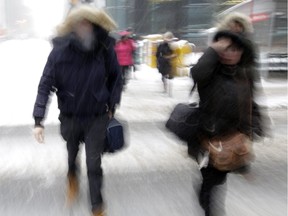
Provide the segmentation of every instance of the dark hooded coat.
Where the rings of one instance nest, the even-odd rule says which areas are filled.
[[[108,36],[108,32],[100,27],[95,26],[95,37],[97,38],[94,49],[87,51],[83,49],[73,33],[68,34],[62,37],[55,38],[53,42],[53,49],[49,56],[42,75],[38,88],[38,92],[34,108],[33,115],[35,119],[43,119],[45,116],[46,106],[51,92],[56,92],[58,100],[58,107],[62,115],[87,116],[102,114],[110,110],[114,109],[115,105],[120,102],[120,97],[122,86],[120,69],[114,49],[115,40]]]
[[[197,63],[191,70],[192,77],[197,84],[200,100],[200,109],[201,113],[200,118],[200,134],[207,137],[220,136],[239,131],[250,136],[253,128],[253,114],[252,109],[257,106],[254,100],[254,90],[255,58],[253,46],[250,42],[240,35],[224,31],[216,33],[214,40],[215,41],[224,36],[230,38],[233,42],[243,49],[242,57],[239,63],[232,67],[221,64],[219,56],[213,48],[208,48],[204,53]]]
[[[168,42],[163,42],[159,44],[157,48],[156,55],[157,63],[157,67],[159,71],[163,76],[168,75],[172,76],[172,69],[171,60],[166,57],[173,54],[173,53],[172,49],[170,47]]]

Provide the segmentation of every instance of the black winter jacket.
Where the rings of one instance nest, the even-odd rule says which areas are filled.
[[[208,48],[195,66],[191,70],[191,74],[194,80],[197,84],[200,100],[201,118],[200,116],[201,129],[205,136],[221,136],[235,131],[239,131],[249,135],[251,131],[252,114],[251,114],[253,99],[253,80],[250,79],[249,73],[252,73],[252,68],[241,66],[235,66],[235,68],[230,68],[220,63],[218,54],[212,48]]]
[[[114,49],[115,42],[106,32],[102,31],[101,34],[98,33],[97,45],[93,51],[86,51],[82,50],[73,34],[68,35],[63,38],[56,38],[53,49],[49,56],[38,87],[38,92],[34,108],[33,115],[35,119],[43,119],[45,116],[46,106],[51,92],[56,92],[58,100],[58,108],[62,114],[73,115],[81,117],[96,115],[105,113],[108,109],[113,110],[116,104],[120,102],[121,91],[122,89],[120,69]]]
[[[157,67],[159,71],[162,75],[168,75],[172,76],[171,72],[172,68],[172,66],[169,58],[166,58],[166,56],[168,56],[172,54],[173,52],[168,43],[167,42],[163,42],[161,43],[160,43],[157,49],[156,55],[157,61]]]

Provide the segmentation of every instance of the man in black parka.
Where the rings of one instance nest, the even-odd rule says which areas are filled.
[[[53,41],[53,49],[49,56],[38,87],[38,92],[34,108],[33,114],[35,121],[34,135],[38,142],[43,142],[44,134],[44,130],[43,123],[50,94],[56,92],[60,114],[59,119],[61,123],[61,135],[67,143],[68,157],[68,199],[71,203],[76,197],[78,190],[77,168],[76,159],[80,143],[85,143],[86,158],[87,170],[92,208],[93,215],[103,215],[103,201],[101,193],[102,178],[101,157],[104,148],[105,142],[106,127],[115,110],[115,106],[119,103],[122,89],[120,68],[114,50],[115,41],[107,33],[116,27],[115,23],[104,11],[88,6],[80,6],[71,10],[63,24],[58,29],[58,35]]]

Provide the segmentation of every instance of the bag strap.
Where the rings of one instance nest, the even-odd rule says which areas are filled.
[[[108,59],[109,57],[108,52],[108,48],[102,43],[101,42],[102,48],[101,46],[101,51],[99,53],[103,55],[105,67],[105,74],[106,82],[107,82],[109,75],[109,65],[110,67]]]
[[[219,147],[214,146],[211,142],[210,140],[208,141],[209,145],[210,146],[215,150],[218,152],[221,152],[223,149],[222,143],[220,139],[219,142]]]
[[[191,97],[193,93],[196,88],[197,85],[196,82],[195,82],[191,90],[190,89],[189,97]]]

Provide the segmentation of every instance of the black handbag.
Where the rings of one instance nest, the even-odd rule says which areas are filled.
[[[182,103],[178,103],[175,107],[166,123],[166,128],[176,135],[179,138],[184,141],[188,141],[192,139],[194,139],[198,129],[200,112],[199,108],[197,103],[188,104]]]
[[[104,151],[105,152],[113,153],[120,150],[125,146],[124,131],[123,125],[116,119],[114,117],[112,118],[111,118],[108,124],[106,132],[106,145]]]

